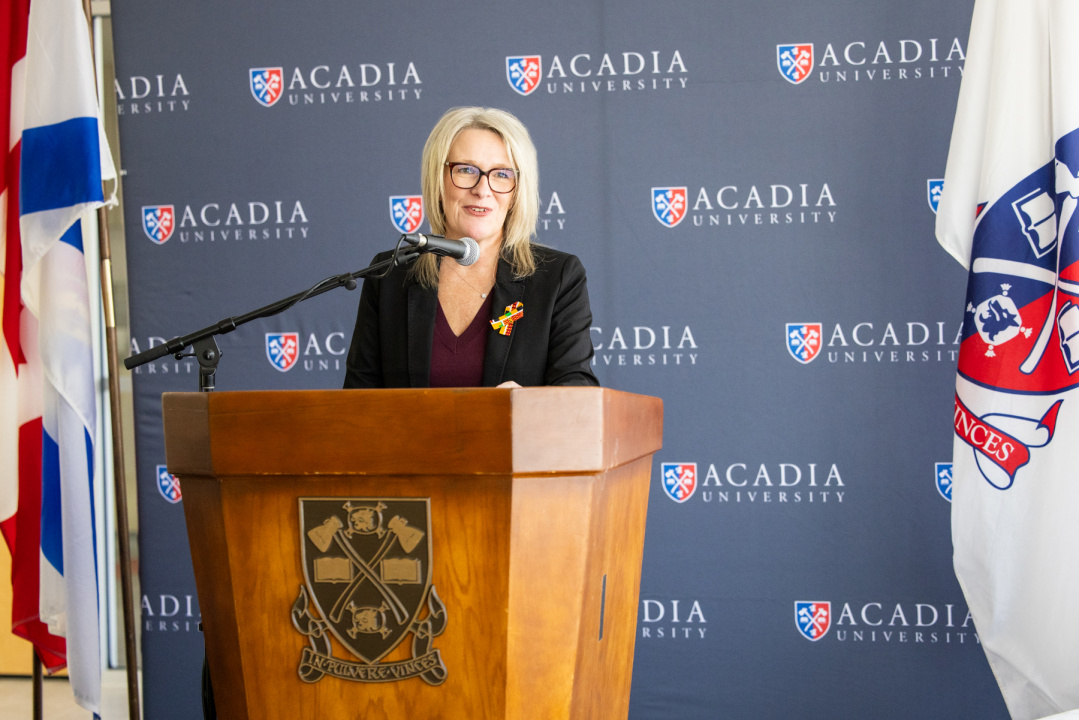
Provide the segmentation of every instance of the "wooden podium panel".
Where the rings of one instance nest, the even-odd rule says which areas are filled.
[[[521,389],[306,391],[166,394],[163,398],[168,469],[180,478],[218,713],[224,719],[315,718],[625,718],[628,710],[651,456],[662,444],[662,401],[600,388],[529,388]],[[293,608],[303,596],[315,597],[317,583],[309,582],[302,548],[311,548],[321,530],[301,530],[301,499],[311,507],[408,507],[427,502],[428,526],[411,523],[430,551],[429,578],[445,610],[444,628],[418,660],[411,660],[418,633],[407,634],[393,650],[373,664],[347,651],[341,625],[328,634],[332,648],[329,657],[294,625]],[[360,674],[373,678],[423,668],[436,653],[445,669],[445,681],[434,685],[421,677],[365,683],[339,676]],[[388,633],[387,606],[357,609],[349,633]],[[332,671],[311,683],[300,678],[301,655],[313,667]],[[430,595],[411,623],[434,616]],[[332,598],[337,586],[319,587],[320,598]],[[373,570],[358,557],[359,573]]]

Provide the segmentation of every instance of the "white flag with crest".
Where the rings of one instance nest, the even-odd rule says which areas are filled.
[[[1014,720],[1034,719],[1079,708],[1079,390],[1079,142],[1079,3],[1068,0],[977,0],[936,227],[938,241],[969,270],[955,402],[952,527],[955,567],[981,641]]]

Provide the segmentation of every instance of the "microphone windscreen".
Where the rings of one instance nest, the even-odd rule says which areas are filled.
[[[455,261],[460,265],[467,266],[475,263],[480,258],[480,249],[478,243],[473,239],[468,237],[464,237],[459,240],[466,245],[467,249],[465,256]]]

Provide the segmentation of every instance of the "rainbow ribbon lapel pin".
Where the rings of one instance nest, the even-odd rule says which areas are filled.
[[[518,301],[510,305],[506,306],[505,312],[496,320],[490,320],[492,327],[502,335],[509,336],[512,331],[514,323],[523,317],[523,303]]]

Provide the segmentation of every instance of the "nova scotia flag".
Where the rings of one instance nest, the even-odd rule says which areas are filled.
[[[3,176],[4,262],[3,342],[0,348],[0,390],[6,401],[0,426],[0,526],[12,552],[16,632],[32,640],[50,673],[67,664],[75,699],[87,710],[100,713],[101,662],[93,497],[96,406],[92,353],[90,290],[81,221],[104,203],[102,180],[115,178],[99,115],[87,23],[79,0],[32,0],[13,0],[14,9],[2,23],[6,43],[13,49],[8,98],[12,148],[7,165],[18,169]],[[36,568],[27,560],[29,552],[38,559]]]

